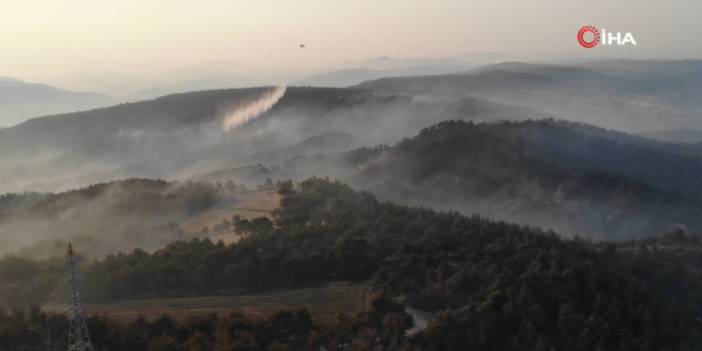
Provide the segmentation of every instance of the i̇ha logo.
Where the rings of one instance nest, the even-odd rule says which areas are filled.
[[[628,45],[637,45],[633,35],[629,32],[624,33],[620,32],[610,32],[605,29],[598,30],[596,27],[589,25],[584,26],[578,31],[577,36],[578,43],[585,48],[593,48],[599,44],[607,46],[615,45],[619,46]]]

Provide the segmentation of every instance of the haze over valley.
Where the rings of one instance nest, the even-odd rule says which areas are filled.
[[[230,181],[256,188],[268,177],[275,181],[321,176],[341,179],[393,201],[481,215],[554,229],[567,236],[579,235],[594,238],[636,238],[679,227],[696,230],[700,191],[695,175],[701,170],[701,146],[690,140],[680,143],[650,139],[645,133],[625,134],[643,129],[658,131],[700,126],[696,96],[701,92],[702,64],[696,61],[596,61],[571,66],[519,63],[488,65],[459,74],[371,80],[349,88],[269,87],[216,90],[171,95],[153,100],[36,119],[0,131],[0,147],[14,152],[2,156],[3,192],[62,191],[125,178],[148,178],[181,181],[190,179]],[[601,129],[596,125],[619,126],[618,130]],[[687,96],[684,106],[675,101]]]
[[[526,4],[489,1],[387,2],[272,1],[249,3],[220,1],[159,3],[126,1],[109,5],[81,0],[26,4],[12,1],[0,16],[0,42],[0,151],[0,350],[227,351],[237,350],[402,351],[480,350],[521,351],[702,350],[702,56],[694,34],[700,32],[699,5],[691,0],[568,4],[551,0]]]

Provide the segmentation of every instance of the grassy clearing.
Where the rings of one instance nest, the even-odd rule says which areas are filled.
[[[129,321],[141,316],[150,319],[154,319],[164,314],[177,318],[181,318],[189,315],[213,313],[224,315],[234,312],[240,312],[253,316],[265,317],[281,309],[307,309],[314,319],[322,321],[332,320],[340,313],[352,313],[360,308],[363,304],[368,287],[367,283],[336,282],[313,287],[285,290],[281,290],[251,294],[241,294],[185,298],[147,299],[123,301],[118,303],[92,304],[86,306],[87,314],[103,315],[113,319]]]

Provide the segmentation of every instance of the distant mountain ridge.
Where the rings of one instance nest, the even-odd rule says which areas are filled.
[[[428,59],[424,58],[406,59],[395,59],[387,56],[383,56],[361,62],[357,64],[318,74],[294,81],[291,85],[304,86],[329,87],[346,87],[359,84],[365,81],[377,79],[385,77],[398,77],[431,75],[455,73],[469,70],[478,66],[478,64],[472,61],[452,59]]]
[[[0,128],[20,123],[32,117],[78,111],[107,106],[115,103],[115,100],[108,96],[102,94],[90,92],[75,92],[61,89],[42,84],[29,83],[9,77],[0,77]]]
[[[400,94],[421,95],[439,97],[457,97],[468,96],[533,108],[561,118],[629,132],[642,132],[648,130],[702,128],[702,61],[689,60],[651,61],[617,60],[613,61],[597,61],[565,65],[510,62],[484,66],[464,73],[413,77],[383,78],[362,83],[357,88]]]

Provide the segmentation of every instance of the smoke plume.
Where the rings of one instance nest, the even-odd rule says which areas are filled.
[[[286,91],[286,85],[279,85],[266,92],[259,98],[234,109],[234,110],[227,113],[222,120],[222,127],[225,131],[229,131],[257,117],[270,110],[284,95]]]

